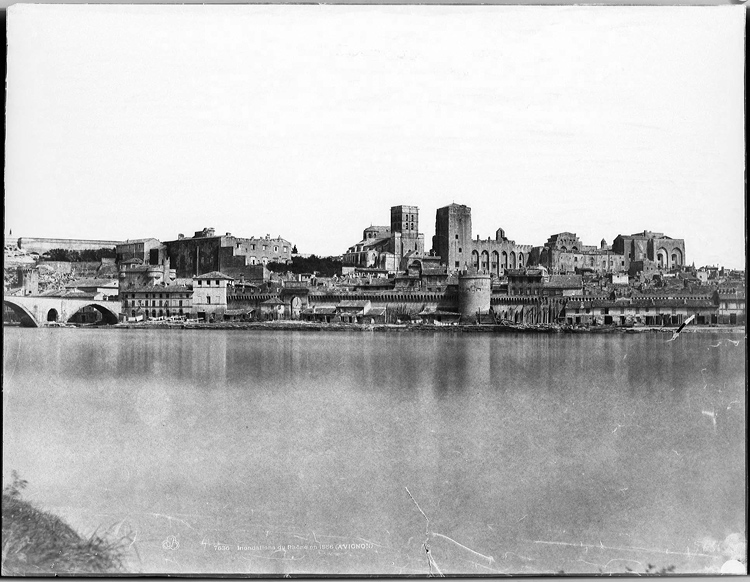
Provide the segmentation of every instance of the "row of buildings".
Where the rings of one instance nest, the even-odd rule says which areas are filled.
[[[118,265],[137,265],[145,272],[154,267],[173,269],[177,278],[188,278],[214,271],[220,271],[234,275],[252,278],[263,272],[262,267],[271,262],[282,263],[290,263],[295,249],[294,245],[280,236],[273,238],[269,236],[245,238],[234,236],[230,233],[218,236],[213,228],[206,228],[196,232],[192,238],[179,234],[176,240],[162,242],[155,238],[129,240],[115,245]]]
[[[417,206],[392,206],[389,225],[365,227],[362,239],[342,256],[342,275],[331,277],[271,273],[266,266],[269,262],[290,263],[296,248],[282,237],[244,238],[216,234],[212,227],[164,243],[152,237],[116,243],[117,280],[98,286],[92,281],[74,282],[62,292],[103,294],[120,301],[123,320],[186,318],[208,321],[285,319],[327,322],[369,322],[426,321],[438,323],[563,323],[575,325],[678,325],[694,314],[696,324],[745,323],[744,279],[722,287],[717,272],[685,267],[685,241],[651,231],[615,237],[611,245],[587,246],[573,232],[555,233],[541,246],[518,244],[498,228],[493,238],[483,239],[472,234],[471,208],[453,203],[437,210],[432,248],[426,252]],[[18,276],[27,292],[34,287],[29,269]]]
[[[471,207],[454,203],[437,210],[431,252],[425,253],[423,236],[419,231],[419,209],[414,206],[398,206],[391,208],[391,226],[371,226],[364,229],[362,239],[344,253],[342,261],[345,266],[363,272],[367,269],[392,273],[407,270],[411,259],[441,265],[449,273],[471,269],[503,278],[507,271],[529,267],[544,267],[551,274],[566,274],[587,272],[641,274],[651,277],[658,272],[679,269],[685,265],[685,244],[683,239],[674,239],[658,232],[646,231],[630,235],[618,235],[610,246],[603,239],[599,246],[585,245],[574,233],[566,232],[554,234],[541,246],[519,244],[508,238],[502,228],[497,229],[494,237],[482,238],[478,235],[474,238],[472,230]]]
[[[302,320],[325,322],[392,323],[422,321],[434,323],[614,325],[621,326],[678,326],[694,314],[695,325],[745,324],[745,289],[727,287],[700,294],[669,291],[635,296],[619,296],[614,292],[604,295],[583,295],[580,281],[569,279],[558,281],[552,275],[546,280],[535,271],[509,271],[510,284],[506,287],[494,285],[489,275],[472,272],[462,273],[447,281],[442,291],[368,289],[366,284],[335,285],[318,288],[293,280],[279,280],[278,286],[261,288],[241,283],[217,271],[193,277],[189,284],[168,283],[122,289],[119,294],[124,319],[183,317],[209,322],[229,321]]]

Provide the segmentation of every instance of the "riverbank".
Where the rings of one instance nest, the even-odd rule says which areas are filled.
[[[298,321],[270,321],[268,322],[228,322],[187,324],[158,322],[119,323],[112,327],[131,329],[199,329],[293,331],[334,332],[426,332],[467,333],[587,333],[601,334],[632,333],[665,333],[672,334],[676,327],[641,326],[637,327],[561,325],[553,324],[461,325],[409,324],[368,324],[346,323],[322,323]],[[746,328],[739,326],[691,326],[683,329],[682,333],[744,333]]]

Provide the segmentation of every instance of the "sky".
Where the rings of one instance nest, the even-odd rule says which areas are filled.
[[[388,225],[391,205],[417,205],[426,248],[430,249],[437,208],[454,202],[471,206],[474,236],[491,237],[500,226],[518,244],[542,245],[552,233],[572,231],[588,245],[648,229],[685,239],[687,263],[745,268],[744,44],[745,7],[356,6],[284,5],[188,6],[18,5],[8,9],[5,235],[119,240],[147,237],[169,240],[209,227],[243,237],[279,235],[294,243],[302,254],[339,255],[360,239],[367,225]]]

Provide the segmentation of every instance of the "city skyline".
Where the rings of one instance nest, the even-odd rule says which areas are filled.
[[[402,204],[418,206],[425,247],[430,249],[436,210],[453,202],[471,206],[475,236],[492,237],[498,227],[519,244],[541,245],[555,232],[574,231],[587,245],[648,229],[686,240],[687,263],[744,268],[744,7],[693,8],[591,8],[358,6],[116,7],[27,5],[10,8],[6,160],[6,235],[127,240],[147,236],[169,241],[209,226],[241,237],[279,235],[294,243],[302,254],[339,255],[358,240],[365,226],[388,224],[388,208]]]

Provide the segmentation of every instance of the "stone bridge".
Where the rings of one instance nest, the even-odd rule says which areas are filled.
[[[77,311],[89,306],[98,310],[102,315],[104,323],[113,324],[118,322],[121,306],[120,301],[108,301],[88,299],[80,299],[53,297],[27,296],[4,296],[4,305],[10,307],[19,318],[23,326],[38,327],[54,322],[66,323]]]

